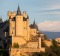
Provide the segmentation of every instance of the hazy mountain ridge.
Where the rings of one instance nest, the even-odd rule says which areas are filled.
[[[55,38],[60,37],[60,32],[50,32],[44,31],[40,31],[41,33],[46,34],[47,38],[50,39],[50,38],[54,39]]]

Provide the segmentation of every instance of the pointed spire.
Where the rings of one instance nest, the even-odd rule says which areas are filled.
[[[38,27],[36,23],[35,24],[35,20],[34,18],[33,27],[38,30]]]
[[[18,4],[17,15],[21,15],[21,13],[19,5]]]
[[[33,25],[37,24],[35,22],[35,18],[33,24]]]

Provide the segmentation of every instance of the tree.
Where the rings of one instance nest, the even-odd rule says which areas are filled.
[[[52,40],[52,44],[53,44],[50,48],[53,53],[53,55],[58,56],[60,56],[60,47],[58,46],[56,41],[54,40]]]
[[[13,47],[15,48],[19,48],[19,44],[18,43],[14,43]]]

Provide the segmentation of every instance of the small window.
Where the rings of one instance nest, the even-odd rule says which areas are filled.
[[[26,27],[23,28],[26,29]]]
[[[11,16],[9,16],[9,19],[11,19]]]
[[[35,34],[35,31],[34,32]]]
[[[15,27],[12,28],[15,29]]]
[[[13,17],[12,21],[15,21],[15,17]]]
[[[13,35],[13,30],[12,33]]]

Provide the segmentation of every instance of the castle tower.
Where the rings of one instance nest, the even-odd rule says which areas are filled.
[[[24,11],[22,15],[23,15],[23,21],[24,25],[23,26],[23,30],[24,36],[27,41],[29,40],[29,18],[26,13],[26,11]]]
[[[30,31],[29,22],[29,18],[26,13],[26,11],[25,11],[22,13],[21,14],[20,7],[18,6],[17,12],[10,12],[12,11],[8,12],[9,25],[9,35],[12,36],[13,35],[14,36],[23,37],[27,40],[29,40],[29,34],[30,36],[29,29]]]
[[[33,23],[33,24],[30,25],[30,29],[31,27],[30,32],[31,37],[32,36],[36,36],[38,28],[35,22],[35,19]]]
[[[9,25],[9,36],[15,35],[15,19],[14,21],[16,14],[16,12],[13,12],[9,11],[8,13]]]
[[[19,5],[18,7],[16,17],[16,36],[23,36],[23,17],[20,10]]]

